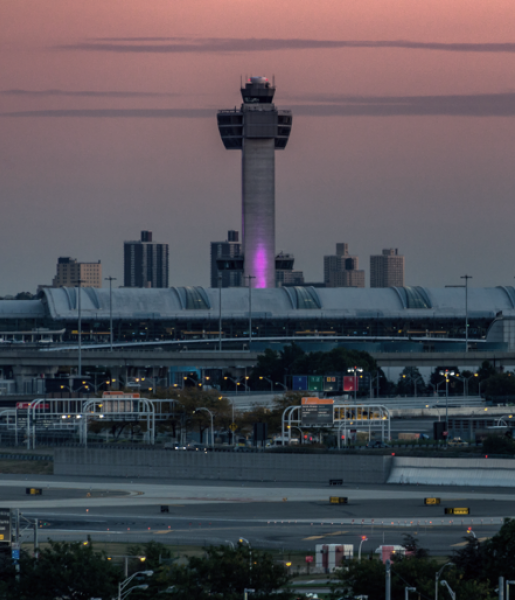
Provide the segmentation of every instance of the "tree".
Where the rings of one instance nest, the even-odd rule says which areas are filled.
[[[515,396],[515,376],[511,373],[499,373],[492,376],[485,380],[485,382],[482,386],[482,390],[484,395],[487,400],[496,401],[512,401]]]
[[[426,549],[421,547],[417,538],[410,534],[403,534],[403,541],[402,545],[410,556],[417,558],[427,558],[429,555],[429,551]]]
[[[288,593],[277,593],[291,580],[285,565],[277,564],[269,553],[253,549],[251,556],[249,547],[239,544],[234,548],[223,546],[212,546],[205,548],[204,556],[190,556],[184,565],[175,564],[160,573],[159,578],[164,590],[173,586],[169,597],[176,600],[242,600],[245,588],[251,588],[256,591],[251,596],[264,600],[274,600],[291,597]]]
[[[19,580],[12,585],[10,591],[12,598],[19,600],[32,600],[36,597],[40,600],[55,600],[59,598],[70,600],[89,600],[93,598],[100,598],[104,600],[111,600],[117,594],[117,585],[120,578],[120,572],[111,564],[104,552],[96,552],[89,538],[87,543],[73,543],[49,541],[49,547],[40,550],[38,560],[25,554],[21,557]]]
[[[485,454],[515,454],[515,443],[513,439],[504,435],[497,435],[493,434],[487,436],[484,440],[482,444],[482,449]]]

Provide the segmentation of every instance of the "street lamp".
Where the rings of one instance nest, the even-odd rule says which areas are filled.
[[[76,282],[78,285],[78,376],[82,378],[82,334],[81,330],[82,326],[81,311],[81,284],[86,282],[85,280],[77,279]]]
[[[228,380],[232,381],[235,385],[235,390],[237,394],[238,391],[238,387],[239,383],[234,379],[233,378],[228,376],[224,376],[223,379],[227,381]]]
[[[148,588],[147,584],[142,585],[134,586],[128,589],[126,589],[132,580],[138,575],[143,575],[149,577],[153,575],[153,571],[151,570],[134,573],[133,575],[122,582],[119,583],[118,588],[118,600],[122,600],[128,596],[130,592],[136,589],[142,589],[144,590]]]
[[[469,380],[475,378],[479,376],[478,373],[474,373],[474,374],[470,376],[465,378],[466,380],[466,394],[468,397],[469,393]]]
[[[355,366],[353,368],[349,368],[348,367],[347,372],[352,373],[353,371],[354,375],[354,397],[356,401],[357,395],[357,373],[359,372],[363,372],[363,369],[359,367]]]
[[[110,350],[112,353],[113,349],[113,330],[112,307],[112,281],[116,281],[116,278],[110,276],[104,279],[109,281],[109,297],[110,319]]]
[[[195,413],[202,410],[206,411],[209,413],[211,421],[211,445],[214,449],[214,422],[213,413],[207,408],[203,407],[199,407],[193,412]]]
[[[456,595],[446,580],[443,580],[439,583],[443,586],[446,586],[448,590],[452,600],[456,600]]]
[[[368,541],[368,538],[365,536],[361,536],[361,539],[359,547],[358,555],[358,559],[360,562],[361,558],[361,549],[363,542]]]
[[[435,574],[435,600],[438,600],[438,585],[439,579],[444,569],[448,566],[454,566],[454,562],[449,562],[445,564],[441,567],[441,569],[436,573]]]
[[[252,581],[252,550],[250,542],[247,539],[243,538],[239,538],[239,543],[241,544],[245,543],[248,545],[249,551],[249,582],[251,585]]]
[[[409,600],[409,592],[411,591],[415,592],[417,591],[415,587],[405,587],[405,600]]]
[[[446,412],[445,425],[447,433],[445,437],[445,446],[447,449],[448,433],[448,389],[449,377],[453,376],[455,375],[454,371],[450,371],[446,370],[444,371],[440,371],[440,375],[445,377],[446,389]]]
[[[510,594],[510,593],[509,589],[510,585],[515,585],[515,580],[508,580],[504,583],[506,583],[506,589],[505,600],[509,600]]]
[[[273,381],[267,377],[263,376],[260,376],[259,379],[261,380],[265,380],[270,383],[271,387],[271,393],[273,393]]]

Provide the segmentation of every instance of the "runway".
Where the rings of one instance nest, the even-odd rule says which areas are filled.
[[[123,479],[86,481],[79,478],[48,476],[29,481],[27,476],[0,476],[0,507],[18,508],[24,517],[39,520],[39,539],[84,540],[88,534],[95,540],[136,543],[152,540],[175,545],[196,545],[234,543],[243,536],[255,546],[263,548],[281,548],[313,553],[316,544],[343,543],[358,545],[362,535],[368,537],[362,552],[374,550],[381,544],[400,544],[405,532],[416,536],[435,555],[448,555],[461,544],[470,525],[479,539],[492,537],[506,518],[515,513],[515,495],[506,489],[434,488],[427,486],[390,486],[386,485],[330,488],[326,486],[305,487],[279,484],[244,484],[233,482],[208,482],[193,485],[189,482],[128,481]],[[471,515],[460,517],[444,515],[444,507],[468,507]],[[27,496],[24,489],[29,486],[42,488],[42,496]],[[329,496],[345,496],[349,504],[329,504]],[[429,506],[424,504],[424,497],[440,497],[441,505]],[[29,541],[33,534],[28,530],[22,539]],[[161,506],[167,506],[169,512],[161,513]]]

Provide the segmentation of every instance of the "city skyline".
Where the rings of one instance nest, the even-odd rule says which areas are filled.
[[[4,3],[0,9],[2,83],[0,87],[0,192],[4,207],[0,245],[4,257],[0,295],[35,290],[39,283],[53,279],[56,256],[102,257],[103,273],[123,280],[122,240],[129,232],[147,229],[170,247],[170,285],[208,285],[210,240],[223,239],[228,229],[239,230],[241,194],[238,157],[224,152],[214,122],[216,111],[229,105],[227,90],[235,90],[232,102],[237,106],[240,75],[275,75],[277,107],[294,110],[295,122],[287,152],[277,156],[277,251],[292,252],[307,281],[322,281],[321,256],[333,253],[334,243],[344,238],[356,255],[364,257],[397,246],[407,258],[406,283],[431,287],[458,284],[460,275],[472,273],[474,287],[514,284],[512,225],[515,218],[513,151],[515,103],[512,81],[515,42],[511,30],[515,6],[504,0],[494,4],[436,1],[424,6],[398,0],[388,6],[376,0],[365,5],[322,0],[317,6],[285,0],[280,7],[268,0],[254,6],[222,0],[215,7],[205,0],[191,4],[156,0],[151,9],[141,0],[106,3],[95,0],[80,8],[59,0],[51,8],[27,2]]]

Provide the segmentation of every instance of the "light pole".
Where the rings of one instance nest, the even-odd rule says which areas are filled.
[[[233,378],[228,376],[224,376],[223,378],[224,380],[228,380],[232,381],[235,385],[235,390],[237,394],[238,391],[238,387],[239,383],[234,379]]]
[[[275,385],[278,385],[284,388],[285,392],[286,391],[288,390],[287,386],[280,382],[275,382]]]
[[[118,600],[122,600],[128,596],[132,590],[137,589],[143,589],[143,590],[148,588],[147,584],[142,585],[134,586],[128,589],[126,589],[133,579],[138,575],[143,575],[149,577],[153,575],[153,571],[151,570],[134,573],[134,574],[130,577],[123,581],[118,584]]]
[[[466,327],[465,331],[466,337],[466,346],[465,350],[467,354],[468,352],[468,280],[472,278],[472,276],[470,276],[466,274],[466,275],[460,277],[461,279],[465,279],[465,307]]]
[[[112,281],[116,281],[116,278],[110,276],[104,279],[108,281],[109,281],[109,296],[110,318],[110,350],[112,353],[113,349],[113,330],[112,307]]]
[[[356,402],[357,394],[357,372],[363,372],[363,369],[359,367],[355,366],[353,368],[349,368],[348,367],[347,372],[352,373],[353,371],[354,375],[354,396]]]
[[[240,538],[239,540],[240,544],[246,543],[248,545],[249,551],[249,583],[251,586],[252,582],[252,550],[250,542],[246,539],[244,538]]]
[[[446,580],[443,580],[439,583],[443,586],[447,587],[448,590],[452,600],[456,600],[456,595]]]
[[[448,436],[448,389],[449,377],[453,376],[455,375],[454,371],[450,371],[446,370],[444,371],[440,371],[440,375],[445,377],[446,389],[446,411],[445,424],[447,435],[446,433],[445,440],[445,448],[447,448]]]
[[[203,407],[199,407],[193,412],[195,413],[202,410],[206,411],[209,413],[211,421],[211,445],[214,449],[214,420],[213,413],[207,408]]]
[[[84,280],[79,279],[77,280],[78,288],[78,374],[79,378],[82,377],[82,343],[81,320],[81,284],[84,283]]]
[[[444,569],[448,566],[454,565],[454,563],[453,562],[449,562],[445,564],[441,567],[441,569],[436,573],[435,574],[435,600],[438,600],[438,583],[441,575]]]
[[[221,353],[222,349],[222,274],[220,273],[218,274],[219,296],[219,350]]]
[[[273,381],[267,377],[263,376],[260,376],[259,379],[261,380],[265,380],[270,383],[271,387],[271,393],[273,393]]]
[[[365,536],[361,536],[361,539],[358,552],[358,561],[362,560],[361,559],[361,552],[362,544],[366,541],[368,541],[368,538]]]
[[[249,280],[249,285],[248,283],[249,291],[249,353],[250,351],[250,346],[252,339],[252,309],[251,300],[252,296],[251,291],[252,289],[251,280],[256,278],[257,277],[249,274],[249,275],[245,278]]]
[[[415,587],[405,587],[405,600],[409,600],[409,592],[411,591],[415,592],[417,591]]]
[[[465,378],[466,380],[466,394],[468,397],[469,393],[469,380],[479,376],[478,373],[474,373],[474,374],[470,376]]]
[[[515,585],[515,580],[506,580],[506,589],[505,600],[509,600],[510,595],[510,591],[509,589],[510,585]]]

